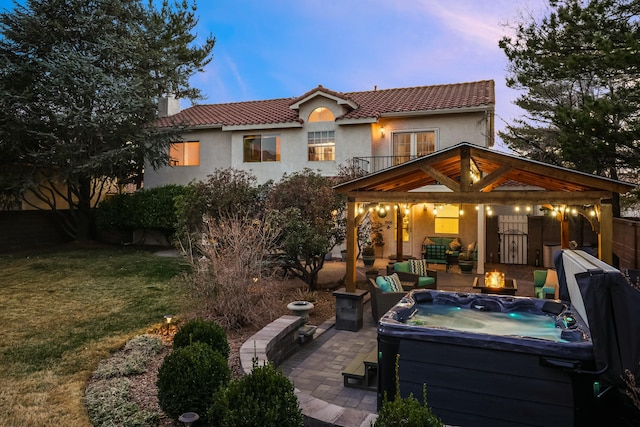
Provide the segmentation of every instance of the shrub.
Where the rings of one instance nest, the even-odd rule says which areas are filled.
[[[224,217],[218,220],[210,219],[204,234],[204,242],[198,245],[198,251],[202,256],[191,259],[192,272],[186,279],[187,286],[200,312],[206,312],[220,325],[227,330],[240,328],[257,323],[264,319],[272,319],[278,316],[278,306],[271,288],[277,270],[271,268],[269,254],[276,253],[275,244],[278,231],[268,219],[256,219],[248,217]]]
[[[140,408],[133,400],[131,380],[126,377],[146,372],[148,364],[152,359],[162,348],[162,343],[159,338],[148,335],[140,335],[129,341],[122,350],[115,355],[101,362],[93,377],[100,379],[90,383],[85,392],[84,402],[91,424],[97,427],[102,426],[112,426],[116,425],[126,427],[157,425],[161,414]]]
[[[217,351],[227,359],[230,351],[225,330],[215,322],[198,319],[187,322],[181,326],[175,335],[173,341],[173,349],[185,347],[193,343],[200,342],[209,345],[213,350]]]
[[[148,335],[140,335],[129,341],[125,346],[122,352],[122,357],[112,357],[101,362],[94,374],[95,378],[106,379],[116,377],[136,375],[146,372],[148,363],[162,348],[162,343],[159,338]]]
[[[205,414],[211,404],[214,393],[222,386],[228,383],[230,376],[230,371],[226,359],[219,353],[204,343],[196,342],[186,347],[178,348],[165,358],[159,370],[157,383],[159,404],[166,414],[176,420],[182,414],[186,412],[195,412],[201,415]],[[206,417],[202,417],[205,422]]]
[[[157,425],[160,418],[160,414],[139,408],[133,401],[131,390],[132,385],[130,379],[120,377],[107,380],[101,380],[93,383],[87,388],[84,401],[91,424],[96,427],[107,426],[136,426],[140,427],[145,426]]]
[[[276,427],[303,426],[303,420],[293,385],[281,372],[277,371],[273,365],[267,362],[262,366],[258,366],[257,359],[254,359],[253,369],[251,373],[233,382],[217,393],[208,413],[209,419],[213,424],[225,427],[250,427],[255,426]]]
[[[374,425],[376,427],[445,427],[442,422],[431,410],[427,405],[426,392],[426,385],[423,385],[423,406],[412,394],[405,398],[400,397],[400,391],[398,373],[398,364],[399,356],[396,356],[395,372],[396,378],[396,393],[393,400],[388,400],[385,392],[385,394],[382,406],[378,413],[378,417]]]
[[[97,225],[103,228],[112,227],[127,229],[157,229],[172,234],[175,230],[177,220],[174,200],[185,192],[185,187],[177,185],[168,185],[146,190],[141,190],[132,194],[122,194],[110,197],[101,202],[96,212]]]

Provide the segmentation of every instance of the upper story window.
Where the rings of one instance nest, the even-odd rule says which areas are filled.
[[[280,161],[280,135],[248,135],[243,137],[243,151],[244,153],[243,162],[273,162]]]
[[[324,107],[318,107],[312,111],[308,118],[308,122],[318,122],[331,121],[335,121],[335,118],[332,112],[328,108]]]
[[[417,157],[424,156],[435,152],[435,131],[421,131],[419,132],[398,132],[393,134],[392,142],[393,146],[394,165],[402,163]]]
[[[169,155],[170,159],[169,162],[171,166],[199,166],[200,162],[200,143],[197,141],[190,141],[188,142],[180,142],[171,144]]]
[[[308,161],[331,161],[335,160],[335,131],[316,131],[314,132],[308,132]]]

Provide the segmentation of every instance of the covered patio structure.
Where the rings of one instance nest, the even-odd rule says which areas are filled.
[[[345,286],[347,292],[355,292],[357,247],[356,242],[358,225],[364,216],[357,207],[372,203],[403,204],[432,203],[455,204],[474,204],[479,206],[477,213],[477,272],[482,275],[486,259],[485,205],[517,205],[530,204],[553,208],[560,205],[561,234],[560,239],[562,248],[569,248],[568,205],[575,212],[584,215],[598,235],[598,255],[605,262],[612,264],[613,215],[611,202],[614,193],[624,194],[636,187],[632,184],[572,170],[504,153],[467,143],[461,143],[450,148],[335,186],[337,192],[346,194],[348,202],[346,243],[347,259]],[[397,226],[397,259],[402,261],[402,228]],[[396,209],[397,223],[402,223],[403,209]]]

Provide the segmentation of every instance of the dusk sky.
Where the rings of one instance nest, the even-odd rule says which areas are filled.
[[[345,92],[418,86],[494,79],[496,86],[496,129],[500,130],[523,112],[511,104],[518,92],[505,87],[507,60],[497,41],[512,30],[504,24],[515,23],[523,15],[539,15],[546,7],[546,0],[276,0],[237,0],[209,1],[199,0],[198,7],[200,22],[197,33],[204,38],[210,32],[218,39],[213,51],[213,60],[204,72],[193,79],[193,84],[202,89],[208,98],[200,103],[219,103],[299,96],[320,84],[334,91]],[[0,0],[1,9],[12,8],[13,1]]]

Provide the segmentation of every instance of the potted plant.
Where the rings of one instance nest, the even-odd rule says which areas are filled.
[[[374,267],[367,269],[365,273],[368,280],[369,279],[374,279],[374,281],[379,274],[379,270],[376,268],[372,268]]]
[[[374,266],[373,265],[375,261],[375,252],[374,248],[371,244],[368,244],[363,248],[362,253],[363,264],[368,267]]]
[[[472,254],[470,251],[464,251],[459,254],[458,259],[458,264],[462,273],[469,274],[472,272],[474,266],[474,262]]]

